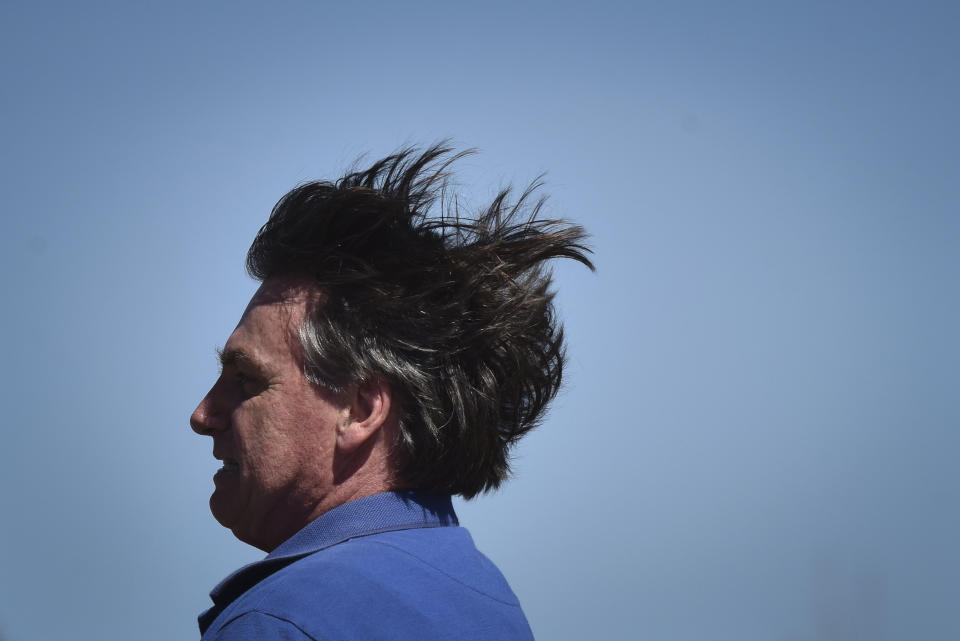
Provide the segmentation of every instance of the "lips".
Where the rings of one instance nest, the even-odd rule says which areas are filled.
[[[231,459],[223,459],[221,463],[221,467],[217,469],[213,476],[213,480],[218,487],[221,487],[223,484],[236,482],[241,476],[239,463],[235,460]]]
[[[240,462],[236,459],[225,456],[221,453],[214,451],[214,458],[220,461],[221,465],[216,471],[215,477],[223,477],[232,473],[236,473],[240,471]]]

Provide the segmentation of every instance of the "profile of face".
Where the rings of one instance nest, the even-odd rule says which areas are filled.
[[[302,290],[291,289],[288,284],[266,281],[253,297],[221,353],[222,372],[189,419],[194,432],[213,438],[213,456],[223,464],[213,477],[215,488],[209,502],[214,517],[243,541],[269,552],[316,516],[318,508],[335,486],[334,465],[338,428],[350,421],[350,407],[305,379],[296,329],[304,318],[311,298]]]

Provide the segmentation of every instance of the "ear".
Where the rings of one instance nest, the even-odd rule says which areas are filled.
[[[347,452],[355,450],[375,436],[389,419],[392,403],[392,391],[388,383],[380,378],[359,383],[351,396],[348,416],[340,424],[337,429],[337,448]]]

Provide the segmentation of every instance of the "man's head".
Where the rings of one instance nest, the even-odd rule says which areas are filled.
[[[303,351],[297,335],[308,311],[319,297],[313,285],[297,278],[268,279],[260,286],[219,355],[222,369],[219,378],[190,418],[193,429],[214,439],[214,457],[224,462],[214,477],[215,489],[210,501],[211,511],[221,524],[232,529],[239,539],[269,551],[318,515],[344,502],[391,488],[390,447],[397,420],[391,411],[390,389],[382,381],[374,379],[334,392],[310,383],[304,376]]]
[[[408,149],[332,182],[312,182],[297,187],[280,200],[248,251],[247,268],[263,284],[224,350],[223,374],[191,419],[195,430],[214,435],[215,455],[241,454],[242,485],[227,486],[233,463],[228,463],[210,503],[215,515],[245,540],[232,520],[251,521],[273,514],[289,514],[304,497],[321,498],[319,512],[361,495],[393,488],[414,488],[470,497],[498,486],[508,475],[510,447],[537,423],[561,384],[564,355],[562,329],[554,318],[548,259],[570,257],[591,267],[581,227],[537,218],[542,201],[530,202],[536,183],[511,204],[507,189],[479,214],[462,217],[456,198],[448,193],[447,169],[459,156],[437,145],[420,154]],[[236,352],[244,341],[284,349],[284,387],[251,387]],[[209,418],[219,386],[232,384],[239,389],[228,404],[235,416],[220,423]],[[344,458],[346,441],[360,454]],[[254,428],[268,419],[283,428]]]

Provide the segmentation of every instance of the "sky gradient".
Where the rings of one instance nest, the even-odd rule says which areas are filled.
[[[300,181],[336,177],[362,154],[372,160],[403,146],[448,139],[481,152],[458,163],[463,198],[480,206],[505,184],[524,185],[546,171],[547,214],[572,219],[590,230],[598,272],[558,263],[555,285],[570,344],[567,383],[544,425],[519,445],[514,479],[496,494],[458,505],[462,523],[511,581],[539,639],[654,639],[668,641],[952,641],[959,638],[960,442],[960,303],[959,8],[951,3],[598,3],[579,4],[323,3],[6,3],[0,8],[3,168],[3,440],[0,459],[0,633],[5,641],[193,638],[210,589],[228,573],[261,555],[218,526],[206,508],[216,462],[186,420],[217,374],[214,349],[225,341],[256,286],[242,271],[246,248],[278,198]]]

